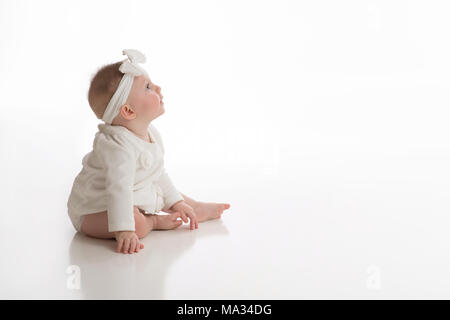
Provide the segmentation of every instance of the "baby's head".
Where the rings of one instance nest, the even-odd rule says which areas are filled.
[[[126,125],[132,122],[137,124],[148,125],[151,121],[164,113],[164,104],[162,101],[161,88],[152,82],[146,73],[138,76],[134,76],[131,89],[125,103],[120,106],[120,110],[113,120],[111,124],[116,125]],[[116,63],[105,65],[99,69],[92,78],[88,93],[88,100],[91,107],[98,119],[102,119],[109,102],[116,91],[124,74],[118,69],[124,61],[120,61]]]

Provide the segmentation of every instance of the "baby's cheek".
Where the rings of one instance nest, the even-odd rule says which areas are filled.
[[[155,95],[153,95],[152,98],[152,106],[156,107],[154,108],[158,108],[158,107],[160,103],[159,100],[160,102],[159,96]]]
[[[148,105],[147,106],[146,110],[148,114],[154,114],[158,112],[160,108],[159,98],[157,97],[152,97],[152,98]]]

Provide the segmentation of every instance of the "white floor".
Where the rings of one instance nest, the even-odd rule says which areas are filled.
[[[80,2],[71,6],[58,2],[2,1],[0,13],[1,52],[0,183],[0,299],[293,299],[336,298],[343,299],[450,298],[450,142],[449,110],[450,98],[450,47],[445,40],[449,26],[447,5],[397,1],[303,3],[291,1],[265,2],[195,2],[173,11],[173,4],[141,4],[134,2],[127,9],[121,6],[106,17],[100,14],[109,2],[96,2],[91,12]],[[97,124],[85,97],[90,74],[102,64],[120,59],[123,48],[140,48],[150,56],[148,67],[155,82],[161,84],[167,112],[154,122],[165,142],[167,170],[180,191],[197,200],[232,203],[221,220],[201,223],[198,230],[190,231],[186,224],[174,231],[155,231],[143,240],[146,248],[136,255],[116,254],[114,240],[97,240],[75,233],[67,215],[66,204],[72,183],[81,166],[82,157],[90,151]],[[128,16],[121,26],[111,23]],[[159,12],[147,20],[147,12]]]
[[[430,177],[436,168],[444,164],[437,159],[423,154],[405,157],[357,156],[344,165],[331,169],[320,164],[321,157],[311,155],[298,160],[298,173],[281,170],[279,175],[244,176],[237,184],[232,182],[232,175],[210,174],[200,179],[223,182],[198,187],[198,194],[203,193],[204,200],[228,201],[233,205],[221,219],[200,224],[199,229],[191,232],[186,224],[174,231],[154,231],[144,241],[146,248],[136,255],[116,254],[114,240],[97,240],[75,233],[64,213],[61,200],[46,204],[45,193],[59,193],[55,190],[44,189],[27,201],[21,201],[16,195],[17,205],[10,208],[8,217],[2,216],[0,248],[2,252],[1,298],[124,299],[258,299],[349,298],[449,298],[450,277],[447,270],[450,266],[448,226],[450,221],[448,200],[449,188],[436,174],[435,180],[394,175],[399,172],[422,167],[428,162]],[[373,175],[371,181],[355,178],[369,166]],[[415,171],[418,177],[426,172]],[[80,280],[78,289],[76,279]]]

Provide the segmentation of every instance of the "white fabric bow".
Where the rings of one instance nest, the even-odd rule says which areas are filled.
[[[110,124],[120,111],[120,107],[125,104],[130,93],[133,82],[135,76],[139,76],[144,74],[148,77],[147,72],[137,63],[145,63],[146,61],[144,54],[134,49],[126,49],[122,51],[123,55],[127,55],[128,59],[123,61],[119,69],[124,74],[116,90],[108,104],[102,117],[102,119],[105,123]]]

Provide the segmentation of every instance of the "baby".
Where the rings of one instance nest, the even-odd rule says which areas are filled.
[[[145,247],[139,240],[144,237],[152,230],[165,230],[174,229],[189,221],[191,230],[198,228],[198,222],[220,218],[224,210],[231,208],[229,203],[210,203],[196,201],[176,190],[164,167],[164,147],[160,134],[151,122],[164,113],[164,105],[162,101],[161,88],[151,81],[146,71],[138,64],[146,61],[145,56],[139,51],[130,49],[122,52],[128,59],[102,67],[92,79],[88,94],[89,103],[96,116],[105,122],[99,125],[93,144],[93,150],[82,159],[83,168],[75,179],[67,204],[69,217],[76,230],[94,238],[115,238],[117,242],[117,252],[134,253]],[[157,215],[160,210],[169,214]]]

